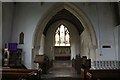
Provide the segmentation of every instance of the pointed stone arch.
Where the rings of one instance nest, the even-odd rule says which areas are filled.
[[[85,38],[84,40],[83,36],[88,36],[87,39],[89,39],[88,43],[87,45],[91,45],[88,47],[92,50],[90,52],[88,48],[88,52],[87,54],[83,53],[80,54],[84,55],[84,54],[90,58],[92,58],[96,59],[96,50],[98,45],[97,44],[97,40],[95,32],[93,26],[91,22],[87,16],[82,10],[72,3],[57,3],[51,7],[42,17],[42,20],[41,18],[35,30],[33,40],[33,46],[36,48],[40,47],[41,38],[43,34],[43,32],[47,24],[52,17],[56,14],[63,9],[65,9],[72,13],[82,24],[85,29],[85,31],[80,35],[81,41],[81,46],[84,45],[84,46],[87,44],[83,43],[85,42]],[[91,54],[93,55],[90,55]]]

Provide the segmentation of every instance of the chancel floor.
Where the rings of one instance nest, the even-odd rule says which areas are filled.
[[[72,66],[72,62],[68,60],[69,61],[54,61],[53,63],[53,67],[49,69],[49,72],[48,70],[47,74],[42,75],[42,78],[41,76],[42,80],[81,80],[78,78],[80,78],[76,71]]]

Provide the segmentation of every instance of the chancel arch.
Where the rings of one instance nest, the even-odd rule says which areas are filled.
[[[81,32],[78,31],[79,32],[80,44],[77,44],[80,46],[80,50],[82,50],[75,54],[79,54],[80,52],[81,56],[85,56],[83,55],[87,56],[93,60],[97,59],[96,58],[96,51],[98,44],[97,46],[97,41],[94,29],[92,24],[85,14],[82,10],[72,3],[56,3],[56,4],[52,6],[54,7],[52,7],[43,15],[42,20],[41,18],[38,24],[34,33],[33,41],[33,45],[35,49],[33,50],[36,50],[32,52],[37,52],[40,50],[38,49],[42,47],[40,46],[41,44],[42,37],[43,35],[46,36],[46,33],[43,32],[47,32],[46,28],[49,22],[49,24],[51,24],[50,20],[58,13],[62,10],[66,10],[68,11],[78,19],[84,29],[84,30],[85,31]],[[82,27],[76,27],[76,29],[78,30],[80,29],[77,29],[78,28],[82,29],[80,28]],[[54,20],[58,21],[57,20],[56,17]],[[33,53],[33,55],[37,55],[35,54]],[[67,21],[71,22],[68,20],[67,20]],[[43,53],[45,53],[44,50]]]

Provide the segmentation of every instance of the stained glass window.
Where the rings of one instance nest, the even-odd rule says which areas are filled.
[[[67,28],[67,26],[66,28],[63,24],[59,26],[55,32],[55,46],[70,46],[70,34]]]

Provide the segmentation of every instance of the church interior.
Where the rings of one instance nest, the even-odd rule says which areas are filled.
[[[111,80],[115,79],[116,80],[120,80],[120,52],[119,54],[120,45],[119,40],[120,42],[120,2],[0,2],[1,9],[0,15],[2,23],[2,27],[0,27],[0,36],[1,40],[0,45],[0,67],[0,72],[1,80]]]

